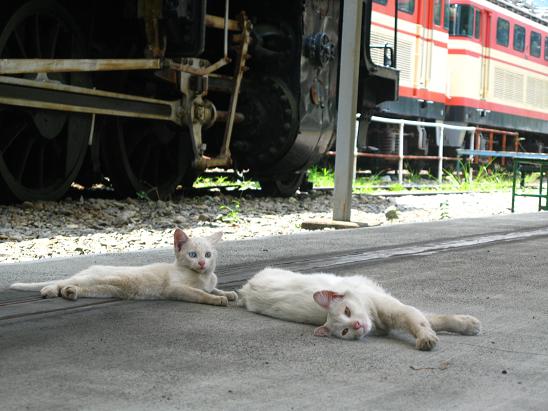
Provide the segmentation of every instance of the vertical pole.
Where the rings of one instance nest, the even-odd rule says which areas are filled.
[[[343,26],[342,30],[339,81],[336,148],[334,201],[333,210],[333,220],[344,221],[350,221],[352,194],[352,188],[354,177],[355,164],[356,128],[356,120],[358,85],[360,54],[362,16],[363,12],[363,0],[344,0],[343,13]]]
[[[515,157],[513,160],[513,174],[512,193],[511,212],[514,213],[515,206],[516,186],[516,181],[518,169],[519,168],[518,164],[519,160]]]
[[[438,155],[439,159],[438,160],[438,183],[440,184],[442,183],[443,169],[443,163],[442,165],[443,160],[443,156],[444,136],[444,127],[442,124],[441,129],[439,142]]]
[[[474,156],[470,154],[468,164],[468,181],[471,187],[471,185],[473,177],[473,164]],[[471,134],[470,146],[470,150],[474,150],[476,137],[479,132],[480,131],[474,130]]]
[[[399,158],[398,171],[398,178],[399,184],[403,184],[403,156],[404,152],[403,148],[404,144],[404,123],[402,122],[400,123],[399,132],[399,140],[398,154]]]
[[[542,195],[543,187],[544,173],[544,169],[543,164],[544,163],[540,162],[540,175],[539,192],[538,199],[539,197],[538,204],[538,211],[541,211],[542,209]]]

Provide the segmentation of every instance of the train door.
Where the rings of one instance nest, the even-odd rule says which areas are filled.
[[[432,25],[430,25],[432,12],[431,7],[429,7],[430,0],[417,0],[417,11],[416,15],[417,39],[418,66],[416,82],[416,89],[427,89],[429,81],[431,66],[430,62],[432,53]]]
[[[488,97],[489,73],[490,56],[491,28],[491,12],[486,10],[482,10],[476,9],[476,29],[481,37],[480,39],[482,48],[481,54],[480,77],[480,87],[479,94],[480,100],[484,100]]]

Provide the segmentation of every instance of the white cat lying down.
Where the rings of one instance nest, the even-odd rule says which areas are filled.
[[[411,333],[416,339],[416,347],[420,350],[432,350],[438,341],[436,331],[445,331],[469,335],[477,335],[480,331],[480,321],[473,316],[465,315],[450,315],[424,314],[416,308],[402,303],[387,293],[381,286],[364,276],[354,276],[342,277],[327,273],[303,274],[275,268],[265,268],[250,279],[239,291],[240,299],[239,304],[246,307],[250,311],[289,321],[319,325],[313,333],[317,336],[326,336],[331,335],[345,339],[360,339],[374,329],[377,334],[386,334],[392,329],[402,329]]]

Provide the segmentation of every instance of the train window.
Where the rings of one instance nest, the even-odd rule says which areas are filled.
[[[397,0],[398,2],[398,10],[411,14],[415,13],[414,12],[415,4],[415,0]]]
[[[541,37],[540,33],[532,31],[530,35],[530,54],[535,57],[540,57],[541,49]]]
[[[499,17],[497,21],[497,25],[496,40],[497,44],[507,47],[509,43],[509,29],[510,25],[508,21],[504,19],[500,18]]]
[[[474,29],[474,8],[468,5],[454,4],[450,4],[450,11],[449,34],[453,36],[461,36],[472,37]]]
[[[448,1],[445,2],[444,13],[444,29],[449,30],[450,20],[450,2]]]
[[[475,15],[475,19],[474,36],[477,40],[478,39],[480,38],[481,20],[481,14],[480,10],[476,10]]]
[[[373,0],[374,3],[378,3],[382,5],[386,5],[388,0]]]
[[[514,27],[513,46],[514,50],[518,51],[523,52],[525,48],[525,28],[521,26],[517,25],[514,25]]]
[[[434,0],[433,9],[433,14],[434,24],[438,26],[440,26],[441,22],[442,0]]]
[[[544,46],[544,60],[547,60],[548,62],[548,37],[545,37]]]

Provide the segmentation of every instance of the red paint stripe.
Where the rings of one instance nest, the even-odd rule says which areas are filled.
[[[543,120],[548,122],[548,114],[547,112],[524,109],[497,103],[490,102],[482,100],[462,97],[453,97],[448,99],[446,103],[447,106],[463,106],[473,108],[485,109],[498,112]]]
[[[548,120],[548,113],[543,111],[538,111],[520,108],[503,104],[495,103],[483,100],[463,97],[457,97],[447,98],[445,94],[441,93],[433,92],[423,89],[418,89],[410,87],[400,86],[399,91],[399,96],[415,99],[421,99],[443,104],[450,106],[463,106],[473,108],[487,109],[488,110],[538,119],[544,120]]]
[[[424,89],[419,89],[411,87],[400,86],[399,91],[399,95],[403,97],[407,97],[415,99],[422,99],[426,101],[433,101],[437,103],[445,104],[446,99],[446,95],[444,93],[434,92]]]

